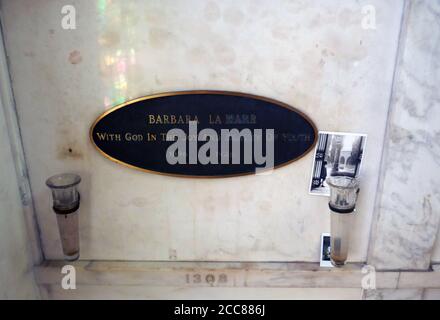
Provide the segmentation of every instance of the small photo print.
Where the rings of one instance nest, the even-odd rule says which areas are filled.
[[[321,247],[320,266],[323,267],[332,267],[333,265],[331,264],[330,255],[330,246],[331,242],[330,239],[331,239],[329,233],[323,233],[321,236]]]
[[[318,141],[316,146],[309,191],[311,195],[317,195],[330,196],[330,190],[326,180],[330,176],[342,175],[352,177],[358,177],[360,172],[361,164],[366,142],[367,135],[363,134],[358,134],[320,131],[318,135]]]

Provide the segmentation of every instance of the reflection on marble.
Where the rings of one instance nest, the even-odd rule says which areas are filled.
[[[373,241],[369,263],[380,269],[428,269],[440,221],[440,92],[439,88],[440,78],[440,1],[409,1],[403,26],[400,56],[398,62],[384,155],[382,183],[376,223],[373,233]]]
[[[48,0],[2,1],[7,49],[9,53],[13,83],[45,256],[50,260],[62,257],[55,217],[50,207],[50,194],[44,184],[46,177],[59,172],[74,171],[82,175],[80,220],[81,234],[81,255],[82,259],[319,261],[320,233],[329,231],[328,199],[307,195],[313,153],[290,165],[276,170],[269,176],[253,176],[214,180],[199,180],[165,177],[131,170],[109,161],[96,152],[88,138],[89,127],[97,116],[114,104],[151,93],[195,89],[208,89],[240,91],[269,97],[291,104],[311,117],[320,130],[367,133],[368,138],[362,175],[362,185],[349,261],[365,261],[373,210],[403,2],[378,0],[314,1],[263,0],[109,1],[71,0],[78,17],[77,30],[62,30],[61,25],[61,3]],[[376,6],[376,30],[362,29],[362,7],[367,4]]]

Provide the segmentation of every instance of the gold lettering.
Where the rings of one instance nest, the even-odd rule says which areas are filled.
[[[104,133],[96,132],[97,136],[100,141],[121,141],[121,136],[120,134],[108,133]]]
[[[222,122],[220,116],[217,115],[215,120],[214,124],[221,124]]]
[[[101,133],[97,132],[97,137],[98,135],[99,140],[101,140],[101,141],[106,139],[107,137],[107,133]]]
[[[190,121],[194,121],[198,123],[200,123],[197,115],[190,115],[188,114],[184,115],[164,114],[162,115],[148,115],[148,123],[151,124],[189,124]],[[216,117],[218,117],[212,121],[214,121],[213,123],[221,124],[222,123],[220,118],[217,114]]]

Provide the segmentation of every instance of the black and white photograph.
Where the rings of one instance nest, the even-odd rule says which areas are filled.
[[[330,190],[326,181],[328,177],[335,176],[341,176],[358,177],[360,173],[361,165],[366,143],[367,134],[350,133],[332,132],[320,131],[318,137],[318,141],[316,146],[310,184],[310,194],[326,196],[330,196]]]
[[[331,246],[330,248],[331,242],[331,238],[330,233],[322,233],[321,236],[321,250],[320,263],[320,267],[333,267],[330,257],[331,251],[330,252]]]

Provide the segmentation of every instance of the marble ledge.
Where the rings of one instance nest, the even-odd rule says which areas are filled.
[[[332,268],[320,268],[318,263],[262,262],[257,263],[243,262],[168,262],[102,261],[87,261],[83,260],[74,262],[56,261],[46,261],[42,264],[34,268],[36,280],[39,285],[58,285],[65,274],[61,274],[62,267],[69,264],[75,267],[77,285],[92,285],[150,286],[169,287],[245,287],[302,288],[362,288],[362,280],[365,275],[362,271],[363,264],[349,264],[340,269]],[[376,271],[376,288],[385,289],[440,288],[440,271],[437,267],[430,271]]]

